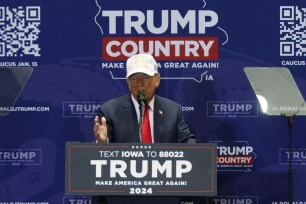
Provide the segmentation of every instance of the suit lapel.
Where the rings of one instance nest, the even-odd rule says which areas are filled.
[[[161,104],[159,99],[158,96],[155,96],[154,109],[154,143],[162,143],[163,141],[162,133],[164,132],[163,129],[164,126],[163,125],[165,121],[164,120],[164,112],[162,104]]]
[[[129,95],[128,93],[123,102],[122,105],[123,112],[122,110],[122,114],[123,113],[122,117],[124,121],[125,126],[128,133],[123,135],[127,135],[130,137],[129,141],[133,143],[140,143],[139,134],[139,127],[137,118],[136,111],[133,104],[130,93]],[[122,127],[123,129],[125,128],[123,127]]]

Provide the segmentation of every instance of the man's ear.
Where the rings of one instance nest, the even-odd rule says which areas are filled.
[[[131,93],[131,86],[127,78],[128,88]]]
[[[155,79],[155,86],[156,88],[159,87],[160,81],[160,75],[159,74],[154,77]]]

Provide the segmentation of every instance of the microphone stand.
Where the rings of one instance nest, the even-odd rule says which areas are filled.
[[[142,126],[144,113],[145,107],[145,103],[142,101],[140,106],[139,107],[140,112],[139,121],[139,135],[141,143],[142,143]]]
[[[144,113],[145,109],[146,99],[144,92],[145,91],[138,91],[137,100],[140,106],[139,107],[140,114],[139,119],[139,133],[140,141],[142,144],[142,126]]]
[[[289,204],[292,204],[293,202],[293,182],[292,161],[292,133],[293,121],[293,117],[296,115],[291,116],[287,116],[283,114],[282,116],[287,118],[288,122],[287,124],[288,126],[288,150],[289,154],[288,163],[289,163],[288,168],[288,200]]]

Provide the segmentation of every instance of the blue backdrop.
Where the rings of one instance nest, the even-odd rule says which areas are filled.
[[[209,198],[187,198],[183,201],[176,199],[154,198],[154,203],[257,203],[272,204],[283,203],[288,200],[288,139],[286,119],[278,116],[268,116],[262,113],[254,93],[243,71],[243,67],[287,67],[291,72],[302,94],[306,96],[306,74],[305,67],[306,45],[306,7],[304,1],[290,0],[266,1],[262,0],[208,1],[198,0],[156,1],[124,0],[105,1],[99,0],[79,1],[0,0],[0,67],[10,67],[21,69],[26,66],[35,67],[33,72],[15,104],[20,109],[14,109],[10,114],[0,117],[0,202],[71,203],[77,198],[84,203],[91,199],[84,197],[68,197],[64,195],[65,151],[65,142],[70,141],[90,142],[94,140],[93,129],[93,120],[97,106],[110,99],[129,92],[125,78],[125,59],[139,49],[150,50],[157,59],[162,80],[156,94],[172,99],[181,104],[185,119],[200,142],[217,142],[219,147],[218,188],[218,196]],[[293,198],[296,203],[306,203],[306,140],[305,117],[294,118],[293,137]],[[161,56],[156,53],[157,45],[166,46],[165,51]],[[203,42],[207,46],[211,42],[213,46],[207,48],[207,56],[203,57]],[[121,203],[120,199],[108,198],[108,203]],[[250,162],[238,162],[237,158],[251,158]],[[226,162],[226,158],[230,158],[235,162]],[[118,57],[110,56],[117,53]]]

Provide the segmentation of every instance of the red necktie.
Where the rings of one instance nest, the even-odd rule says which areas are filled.
[[[142,128],[142,143],[152,143],[151,130],[150,126],[149,113],[149,108],[150,108],[148,104],[146,104],[145,107],[144,115],[143,119]]]

